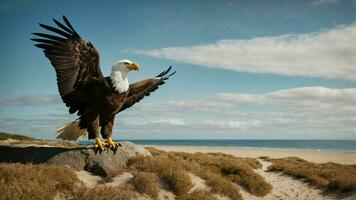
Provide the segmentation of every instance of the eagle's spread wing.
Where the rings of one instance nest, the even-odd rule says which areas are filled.
[[[161,85],[165,83],[165,80],[169,79],[169,77],[176,73],[175,72],[171,73],[172,74],[167,75],[171,69],[171,65],[169,68],[158,75],[154,78],[149,79],[130,84],[129,89],[129,94],[125,102],[120,111],[122,111],[130,107],[141,100],[142,99],[146,96],[149,96],[151,92],[155,91]]]
[[[53,20],[58,27],[58,28],[42,24],[40,24],[41,27],[58,35],[56,35],[41,33],[32,33],[40,38],[31,39],[39,43],[34,45],[42,49],[47,57],[55,69],[57,77],[57,83],[60,94],[65,104],[70,107],[70,112],[73,113],[78,110],[78,103],[85,101],[86,96],[77,90],[82,85],[92,80],[102,78],[103,76],[99,64],[99,53],[91,43],[88,43],[80,37],[68,20],[64,15],[63,18],[65,25],[54,19]]]

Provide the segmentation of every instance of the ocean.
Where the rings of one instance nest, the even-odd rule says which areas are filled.
[[[185,146],[195,146],[218,147],[228,147],[251,148],[264,148],[287,149],[302,150],[325,151],[350,152],[356,152],[356,140],[127,140],[137,144],[144,145],[162,145]]]

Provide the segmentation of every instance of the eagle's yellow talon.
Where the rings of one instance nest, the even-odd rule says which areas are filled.
[[[106,142],[106,146],[108,146],[112,151],[116,151],[119,146],[119,143],[117,142],[115,142],[111,139],[113,138],[108,138]]]
[[[94,149],[99,151],[100,152],[104,151],[105,146],[103,142],[98,138],[96,138],[96,142],[94,144]]]

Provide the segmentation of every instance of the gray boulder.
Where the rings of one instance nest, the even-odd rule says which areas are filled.
[[[75,170],[85,170],[94,174],[105,177],[115,175],[119,169],[125,168],[128,160],[136,156],[152,156],[149,151],[142,147],[130,142],[121,142],[121,146],[114,154],[111,150],[100,153],[96,153],[93,149],[86,147],[67,148],[63,147],[51,147],[31,146],[21,147],[12,145],[10,146],[0,146],[0,162],[6,162],[35,163],[33,164],[45,163],[68,168]]]

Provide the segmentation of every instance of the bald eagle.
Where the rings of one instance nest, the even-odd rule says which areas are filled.
[[[128,81],[128,73],[134,70],[138,71],[140,68],[138,64],[129,60],[121,60],[113,64],[110,76],[104,77],[101,71],[99,63],[99,54],[93,44],[82,39],[65,16],[63,16],[64,24],[55,19],[52,20],[58,27],[49,26],[44,24],[38,24],[43,28],[51,32],[51,34],[43,33],[32,33],[38,37],[31,39],[36,42],[35,46],[41,48],[55,69],[57,77],[57,82],[59,93],[63,101],[69,109],[70,114],[78,113],[78,119],[58,129],[57,130],[57,138],[65,140],[76,140],[87,135],[89,139],[95,139],[94,148],[100,152],[107,148],[116,151],[120,143],[112,141],[112,131],[116,114],[132,106],[146,96],[148,96],[176,72],[169,74],[171,66],[156,77],[130,84]],[[104,143],[99,136],[99,130],[103,139],[107,139]]]

